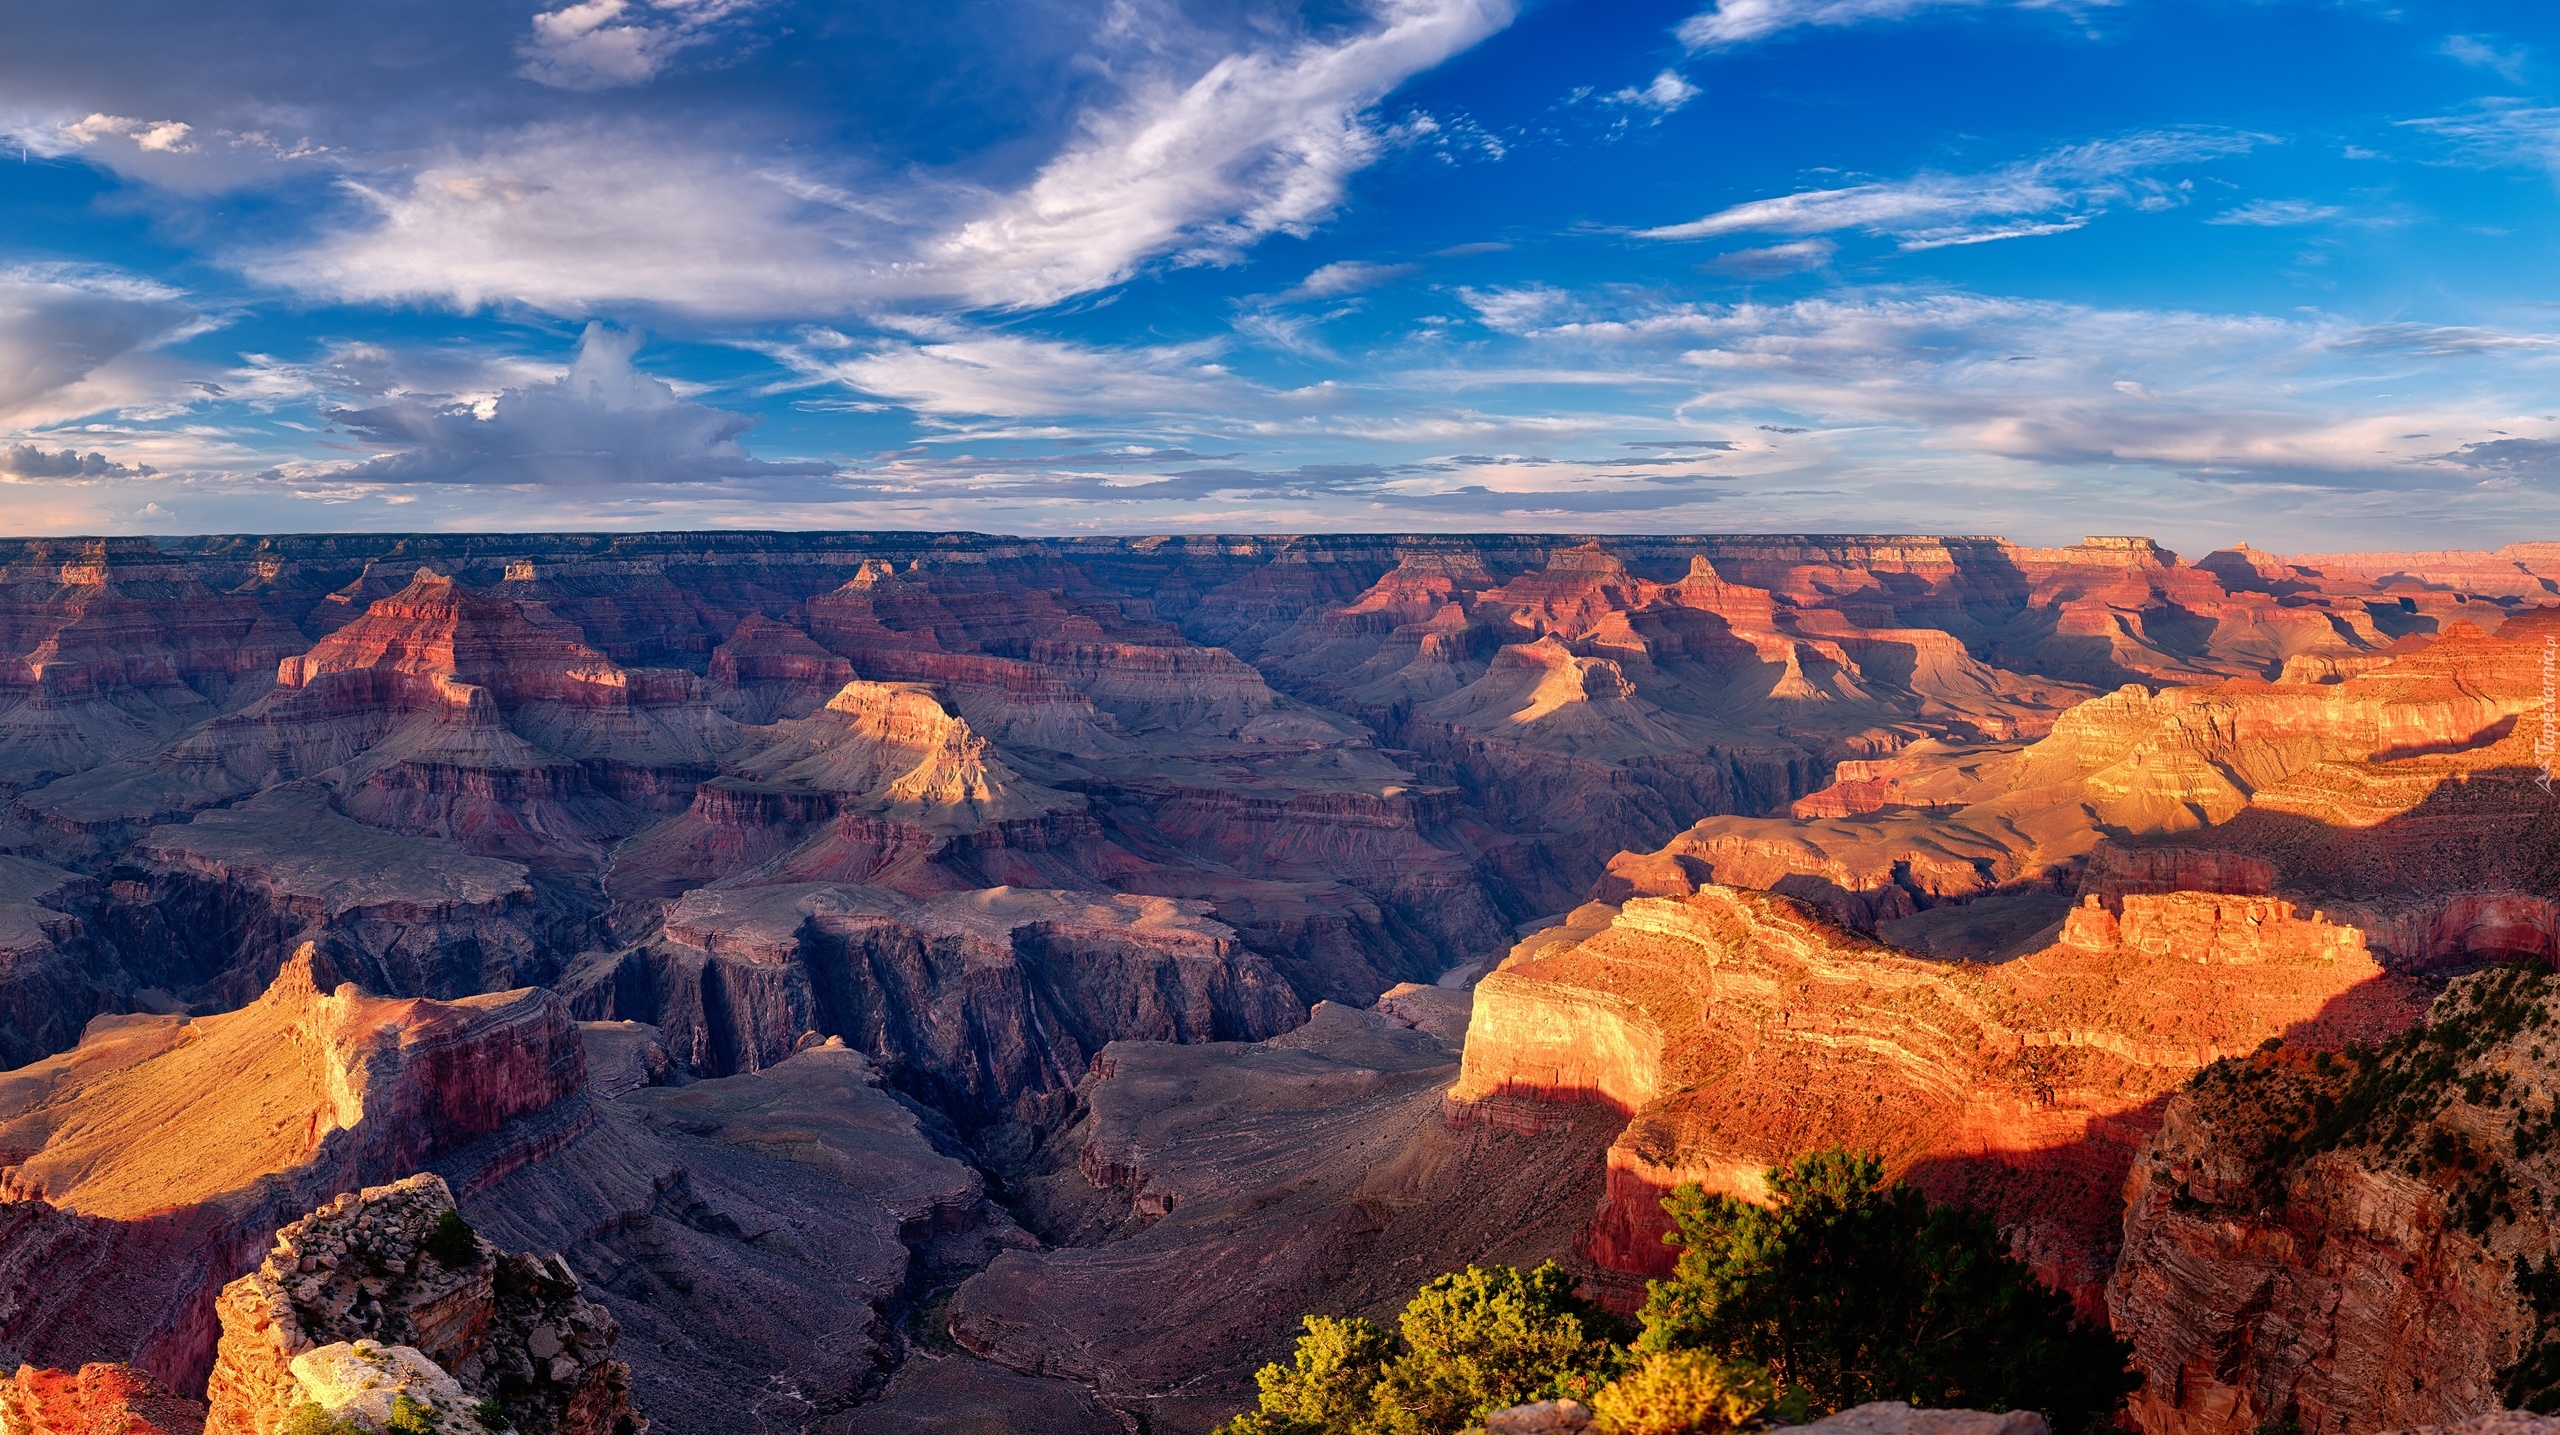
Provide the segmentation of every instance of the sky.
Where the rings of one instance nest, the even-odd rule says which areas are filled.
[[[1313,0],[835,0],[16,0],[0,13],[0,533],[165,533],[495,529],[921,528],[1033,534],[1368,531],[2000,533],[2030,543],[2147,533],[2182,551],[2485,548],[2560,532],[2560,9],[2516,0]]]

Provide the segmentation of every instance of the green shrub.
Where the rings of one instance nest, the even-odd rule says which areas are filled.
[[[1358,1318],[1307,1317],[1292,1363],[1266,1365],[1257,1375],[1260,1407],[1219,1426],[1219,1435],[1453,1435],[1490,1411],[1533,1400],[1594,1394],[1625,1362],[1605,1316],[1573,1296],[1571,1275],[1551,1262],[1527,1274],[1507,1266],[1473,1267],[1432,1280],[1404,1310],[1395,1337]]]
[[[432,1231],[424,1243],[424,1252],[446,1267],[467,1266],[479,1258],[479,1248],[477,1234],[458,1212],[448,1209],[440,1214]]]
[[[312,1401],[294,1406],[278,1429],[278,1435],[370,1435],[363,1428],[350,1419],[334,1417],[323,1407]]]
[[[2039,1409],[2065,1435],[2101,1422],[2140,1379],[2129,1370],[2130,1348],[2101,1326],[2074,1319],[2068,1301],[2010,1255],[1991,1220],[1966,1209],[1933,1206],[1906,1184],[1886,1182],[1873,1156],[1821,1152],[1769,1173],[1774,1203],[1766,1209],[1684,1185],[1664,1204],[1677,1229],[1666,1239],[1683,1248],[1673,1277],[1649,1285],[1642,1350],[1712,1350],[1765,1365],[1782,1385],[1805,1388],[1817,1408],[1834,1410],[1892,1398],[1927,1408]]]
[[[395,1396],[386,1429],[387,1435],[437,1435],[438,1428],[431,1405],[405,1394]]]
[[[1749,1427],[1768,1417],[1801,1419],[1801,1402],[1782,1401],[1778,1385],[1764,1369],[1744,1361],[1722,1359],[1702,1351],[1654,1351],[1640,1364],[1598,1392],[1590,1402],[1600,1428],[1609,1435],[1704,1435]]]

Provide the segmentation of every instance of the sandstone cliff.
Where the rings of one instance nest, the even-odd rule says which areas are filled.
[[[2092,1306],[2113,1262],[2122,1175],[2166,1097],[2199,1067],[2279,1034],[2313,1047],[2390,1034],[2418,1011],[2416,988],[2377,966],[2354,930],[2307,919],[2279,901],[2176,894],[2126,897],[2124,917],[2087,907],[2054,946],[2000,965],[1955,964],[1915,957],[1853,934],[1802,903],[1754,890],[1708,887],[1681,899],[1640,899],[1578,915],[1575,926],[1530,943],[1478,984],[1463,1073],[1448,1102],[1451,1120],[1535,1130],[1561,1106],[1592,1105],[1627,1119],[1607,1157],[1607,1189],[1584,1243],[1594,1261],[1634,1278],[1668,1270],[1660,1198],[1681,1181],[1751,1196],[1764,1168],[1829,1145],[1870,1149],[1933,1195],[1989,1208],[2044,1275]]]
[[[306,953],[255,1003],[222,1017],[102,1017],[75,1050],[0,1077],[0,1310],[0,1351],[41,1364],[72,1366],[99,1359],[131,1361],[183,1391],[201,1381],[214,1353],[213,1295],[283,1221],[321,1201],[468,1148],[483,1170],[523,1163],[559,1137],[584,1078],[583,1055],[564,1006],[546,992],[527,990],[448,1003],[367,998],[348,985],[328,994],[314,988]],[[507,1137],[537,1114],[555,1117],[546,1133]]]
[[[2153,1435],[2220,1435],[2287,1419],[2321,1434],[2457,1422],[2500,1405],[2547,1410],[2560,1401],[2560,1280],[2552,1276],[2560,1178],[2552,1147],[2552,1096],[2560,1087],[2560,995],[2548,970],[2507,968],[2455,980],[2420,1026],[2387,1043],[2337,1056],[2285,1047],[2214,1065],[2174,1099],[2128,1174],[2124,1253],[2107,1295],[2117,1329],[2134,1342],[2146,1380],[2133,1414]]]

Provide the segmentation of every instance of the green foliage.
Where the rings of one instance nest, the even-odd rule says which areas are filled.
[[[304,1402],[292,1408],[278,1429],[278,1435],[370,1435],[362,1426],[350,1419],[334,1417],[323,1407],[313,1402]]]
[[[1387,1365],[1375,1393],[1378,1406],[1375,1428],[1385,1435],[1415,1435],[1460,1429],[1489,1412],[1528,1401],[1592,1395],[1615,1371],[1623,1355],[1606,1336],[1607,1318],[1573,1295],[1574,1277],[1551,1261],[1525,1275],[1510,1266],[1474,1267],[1440,1277],[1424,1287],[1399,1319],[1405,1352]]]
[[[458,1212],[448,1209],[440,1214],[423,1247],[428,1255],[449,1268],[465,1266],[478,1259],[479,1249],[476,1233]]]
[[[432,1405],[405,1394],[395,1395],[385,1435],[437,1435],[437,1428]]]
[[[2063,1435],[2100,1423],[2139,1381],[2128,1369],[2130,1349],[2101,1326],[2074,1319],[2067,1301],[2011,1256],[1991,1220],[1967,1209],[1932,1206],[1910,1186],[1886,1182],[1875,1158],[1834,1151],[1815,1154],[1769,1173],[1775,1204],[1765,1209],[1684,1185],[1666,1203],[1682,1253],[1673,1277],[1650,1286],[1642,1351],[1709,1350],[1761,1363],[1785,1386],[1801,1386],[1823,1410],[1892,1398],[1928,1408],[2040,1409]]]
[[[473,1407],[472,1413],[477,1422],[493,1435],[500,1435],[512,1428],[512,1423],[507,1414],[503,1403],[495,1399],[487,1399],[479,1402]]]
[[[1612,1435],[1695,1435],[1748,1428],[1770,1417],[1794,1423],[1807,1414],[1800,1392],[1793,1400],[1783,1399],[1778,1385],[1765,1369],[1743,1361],[1722,1359],[1702,1351],[1654,1351],[1643,1362],[1598,1392],[1590,1402],[1598,1423]]]
[[[1366,1320],[1309,1315],[1301,1321],[1307,1333],[1299,1340],[1292,1365],[1268,1364],[1256,1373],[1261,1403],[1258,1412],[1238,1416],[1220,1429],[1233,1435],[1296,1435],[1356,1429],[1373,1406],[1372,1393],[1395,1349],[1393,1338]]]
[[[1584,1401],[1608,1435],[1712,1435],[1887,1398],[1935,1408],[2039,1409],[2063,1435],[2101,1424],[2139,1380],[2128,1370],[2130,1349],[2100,1326],[2075,1320],[2067,1300],[2038,1282],[1981,1214],[1931,1205],[1909,1186],[1886,1183],[1874,1158],[1828,1151],[1767,1173],[1777,1201],[1767,1210],[1684,1186],[1665,1202],[1682,1250],[1674,1277],[1651,1284],[1641,1337],[1630,1351],[1617,1322],[1575,1297],[1571,1275],[1551,1262],[1525,1274],[1508,1266],[1470,1267],[1424,1285],[1390,1334],[1362,1319],[1308,1316],[1293,1359],[1258,1372],[1259,1408],[1220,1425],[1215,1435],[1456,1435],[1503,1407],[1559,1397]]]
[[[1270,1364],[1257,1373],[1261,1405],[1219,1427],[1219,1435],[1453,1435],[1490,1411],[1533,1400],[1594,1394],[1625,1362],[1608,1318],[1573,1295],[1570,1274],[1551,1262],[1525,1274],[1508,1266],[1476,1267],[1435,1278],[1407,1305],[1393,1337],[1364,1320],[1309,1316],[1291,1365]]]

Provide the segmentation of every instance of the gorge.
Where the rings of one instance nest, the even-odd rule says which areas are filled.
[[[1660,1198],[1686,1181],[1752,1198],[1767,1167],[1828,1146],[1868,1149],[1933,1197],[1986,1210],[2040,1275],[2135,1343],[2145,1435],[2356,1434],[2458,1420],[2553,1389],[2548,1204],[2560,1186],[2541,1033],[2560,941],[2560,810],[2543,786],[2541,655],[2560,637],[2560,544],[2463,554],[2175,555],[2140,537],[2031,549],[1990,537],[1367,535],[1026,540],[967,534],[720,533],[24,539],[0,547],[0,1364],[65,1400],[211,1403],[211,1430],[274,1429],[304,1345],[236,1374],[252,1277],[310,1349],[374,1340],[533,1428],[873,1432],[1205,1430],[1241,1407],[1304,1311],[1390,1312],[1443,1269],[1556,1258],[1621,1311],[1670,1265]],[[458,1296],[421,1276],[324,1316],[299,1291],[312,1232],[370,1251],[378,1213],[413,1243],[446,1211],[478,1233],[494,1328],[552,1347],[522,1372],[414,1313]]]

